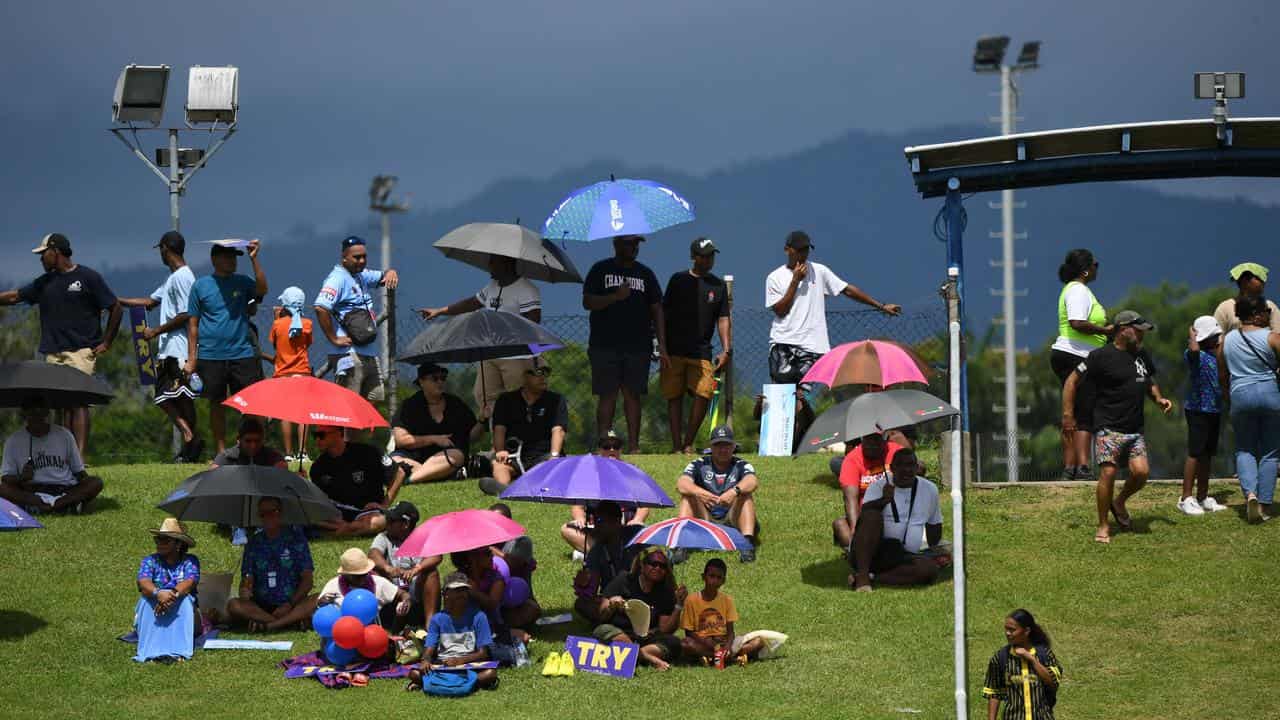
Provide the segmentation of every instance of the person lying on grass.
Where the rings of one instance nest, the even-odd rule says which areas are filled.
[[[249,538],[243,549],[241,565],[241,578],[238,597],[227,601],[227,611],[233,620],[247,625],[249,632],[273,631],[295,626],[305,630],[316,607],[317,595],[312,594],[314,567],[306,535],[299,527],[282,525],[283,503],[278,497],[262,497],[257,504],[262,529]]]
[[[987,720],[1053,720],[1062,669],[1051,648],[1050,639],[1029,611],[1017,608],[1004,620],[1004,630],[1008,644],[996,652],[989,662],[982,694],[988,698]],[[999,705],[1004,702],[1004,714],[998,713]]]
[[[639,644],[641,658],[656,669],[666,671],[681,652],[681,641],[674,636],[688,591],[683,585],[677,586],[673,576],[673,568],[666,549],[662,547],[652,547],[636,556],[630,573],[617,576],[604,588],[597,615],[604,620],[593,629],[593,637],[604,643],[623,642]],[[629,600],[641,600],[648,608],[648,617],[633,618],[626,608]]]
[[[918,461],[914,450],[902,447],[895,454],[890,466],[892,479],[878,478],[866,491],[855,529],[849,562],[853,571],[849,576],[849,587],[859,591],[870,591],[873,572],[877,583],[885,585],[919,585],[932,583],[938,576],[939,564],[935,559],[922,554],[926,537],[930,549],[940,548],[942,533],[942,520],[937,485],[917,475]]]
[[[443,603],[444,610],[430,617],[421,663],[410,671],[408,690],[421,690],[422,676],[428,672],[433,664],[453,667],[489,660],[493,637],[486,614],[472,602],[472,584],[463,572],[453,572],[444,580]],[[490,668],[477,671],[477,688],[496,689],[498,682],[496,670]]]
[[[726,579],[727,567],[723,560],[714,558],[707,560],[702,576],[704,589],[687,597],[680,619],[680,627],[686,632],[682,645],[685,657],[700,661],[705,666],[715,665],[723,669],[728,657],[732,656],[739,665],[745,666],[749,659],[755,659],[766,644],[758,637],[745,642],[735,634],[735,625],[739,618],[733,598],[720,590]]]
[[[385,626],[390,624],[387,620],[395,620],[386,612],[394,607],[394,615],[402,617],[408,614],[411,605],[410,594],[382,576],[373,574],[374,564],[361,548],[349,548],[342,554],[337,577],[330,579],[321,590],[317,602],[320,606],[332,603],[341,607],[344,598],[349,592],[360,587],[374,594],[380,607],[379,623]]]

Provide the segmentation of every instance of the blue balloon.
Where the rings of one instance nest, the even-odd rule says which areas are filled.
[[[347,649],[339,647],[334,641],[330,640],[325,643],[324,652],[325,657],[331,664],[338,665],[346,665],[356,658],[357,653],[357,649]]]
[[[312,624],[314,629],[320,637],[329,640],[332,636],[332,628],[334,624],[342,615],[341,609],[336,604],[327,604],[318,608],[313,615],[312,620]]]
[[[518,576],[510,578],[506,585],[502,601],[504,607],[512,608],[517,607],[523,604],[530,598],[531,592],[530,586],[526,580]]]
[[[342,604],[342,615],[354,617],[360,620],[362,624],[370,624],[377,618],[379,609],[377,600],[374,594],[364,589],[356,589],[350,591],[344,596]]]

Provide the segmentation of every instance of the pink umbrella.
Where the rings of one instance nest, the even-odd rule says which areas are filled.
[[[424,557],[444,555],[506,542],[525,535],[525,528],[495,511],[468,509],[435,516],[413,530],[397,550],[396,557]]]
[[[803,377],[801,381],[826,385],[831,388],[856,384],[874,385],[885,387],[908,382],[927,384],[928,367],[910,348],[895,342],[883,340],[866,340],[839,345],[817,361]]]

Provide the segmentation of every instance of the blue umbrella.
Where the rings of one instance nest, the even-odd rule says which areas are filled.
[[[626,506],[647,507],[673,507],[673,501],[649,476],[637,467],[623,461],[592,455],[583,455],[548,460],[537,465],[512,483],[500,495],[501,499],[535,501],[565,504],[583,504],[590,502],[610,500]]]
[[[653,181],[632,179],[611,180],[576,189],[561,202],[544,223],[543,237],[550,239],[564,239],[588,241],[621,235],[644,235],[675,225],[692,221],[695,217],[691,204],[672,188]]]
[[[37,529],[45,527],[20,507],[7,500],[0,499],[0,531],[7,530]]]

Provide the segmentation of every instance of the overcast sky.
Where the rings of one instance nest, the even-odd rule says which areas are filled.
[[[119,70],[128,63],[172,65],[167,122],[179,124],[190,64],[240,66],[241,131],[191,184],[182,206],[188,239],[274,235],[303,222],[333,232],[364,219],[369,179],[376,173],[397,173],[417,208],[449,205],[503,176],[546,176],[556,169],[606,157],[699,172],[808,147],[851,129],[886,131],[921,129],[919,142],[931,142],[929,127],[983,122],[997,110],[996,81],[968,69],[974,38],[991,32],[1043,41],[1042,69],[1023,78],[1023,129],[1210,115],[1210,104],[1190,98],[1193,70],[1247,70],[1249,98],[1231,105],[1233,115],[1280,115],[1280,74],[1274,46],[1275,3],[1134,2],[1008,3],[986,1],[905,3],[654,0],[642,3],[559,0],[548,2],[273,2],[69,3],[11,3],[0,36],[6,59],[0,68],[6,101],[0,111],[5,148],[1,183],[0,276],[31,275],[39,268],[26,252],[44,232],[59,230],[71,236],[79,259],[99,264],[154,263],[149,247],[168,224],[168,207],[162,183],[108,134],[111,95]],[[1246,195],[1260,202],[1280,202],[1277,181],[1221,181],[1161,185],[1171,191]],[[205,145],[210,138],[194,135],[184,145]]]

